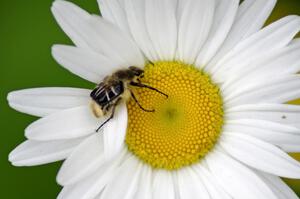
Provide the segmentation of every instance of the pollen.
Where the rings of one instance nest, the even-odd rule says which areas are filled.
[[[145,75],[141,81],[146,84],[158,89],[168,95],[168,98],[154,91],[143,88],[131,88],[135,94],[139,102],[143,107],[156,110],[153,112],[144,112],[132,99],[127,103],[128,111],[128,124],[126,138],[126,143],[129,150],[136,156],[144,162],[155,168],[170,170],[174,170],[199,162],[215,145],[220,135],[223,122],[223,103],[219,87],[213,83],[209,76],[205,73],[192,65],[188,65],[180,62],[155,62],[157,63],[145,65]]]

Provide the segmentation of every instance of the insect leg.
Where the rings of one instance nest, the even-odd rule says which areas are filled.
[[[114,117],[115,109],[118,104],[119,103],[121,99],[118,99],[115,104],[113,104],[112,112],[109,118],[104,122],[100,125],[96,131],[97,132],[108,122]]]
[[[104,122],[100,125],[96,131],[97,132],[108,122],[113,118],[114,114],[114,109],[110,117]]]
[[[155,110],[154,109],[150,110],[148,110],[142,107],[141,105],[136,98],[133,92],[131,91],[130,90],[131,95],[134,100],[143,111],[148,112],[154,112]]]
[[[165,98],[168,98],[168,95],[162,92],[157,89],[147,85],[141,83],[135,82],[131,81],[133,82],[130,82],[130,86],[131,85],[136,87],[147,88],[151,90],[153,90],[167,97]]]

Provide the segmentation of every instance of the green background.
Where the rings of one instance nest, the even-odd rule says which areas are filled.
[[[0,198],[7,199],[34,199],[38,198],[47,199],[54,199],[60,191],[60,187],[55,183],[55,177],[61,163],[55,163],[42,166],[32,167],[13,167],[7,160],[8,153],[17,145],[25,140],[23,133],[24,128],[38,118],[16,112],[7,106],[6,96],[9,91],[32,87],[63,86],[90,88],[95,86],[71,74],[59,66],[52,58],[50,52],[50,47],[55,43],[70,43],[70,41],[60,29],[51,14],[50,9],[53,0],[13,0],[7,1],[1,0],[0,3],[0,100],[0,126],[1,130],[0,137],[0,186],[1,194]],[[279,0],[274,12],[269,22],[291,14],[296,14],[300,15],[300,0]],[[74,0],[74,2],[92,13],[98,13],[98,9],[96,0]],[[288,183],[300,196],[300,180],[289,180]],[[300,160],[299,154],[294,156]]]

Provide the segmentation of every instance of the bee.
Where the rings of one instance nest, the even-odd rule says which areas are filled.
[[[131,87],[137,87],[149,89],[159,93],[163,95],[168,99],[168,95],[162,92],[157,89],[150,86],[142,83],[140,79],[144,77],[144,71],[140,68],[133,66],[128,67],[130,68],[119,70],[115,72],[109,76],[105,77],[102,82],[98,84],[94,90],[90,94],[91,99],[92,97],[91,107],[93,114],[98,118],[105,116],[110,113],[109,117],[106,121],[102,123],[96,131],[97,132],[109,121],[114,117],[116,107],[119,103],[123,101],[127,102],[132,96],[133,99],[139,107],[141,109],[146,112],[154,112],[154,109],[146,109],[140,104],[132,90]]]

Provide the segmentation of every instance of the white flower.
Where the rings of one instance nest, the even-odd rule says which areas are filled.
[[[43,117],[27,127],[25,133],[27,140],[10,153],[9,160],[16,166],[32,166],[66,159],[57,177],[57,182],[64,187],[58,198],[83,199],[93,198],[110,199],[160,199],[189,199],[193,198],[214,199],[273,199],[298,198],[288,186],[278,177],[300,178],[300,164],[285,152],[300,152],[300,107],[285,103],[300,97],[300,79],[297,73],[300,69],[300,40],[293,39],[300,29],[300,18],[296,16],[288,16],[262,29],[275,4],[275,0],[244,0],[240,6],[237,0],[99,0],[103,18],[93,15],[66,1],[58,0],[53,3],[52,11],[58,23],[76,46],[55,45],[52,50],[53,56],[60,64],[73,73],[96,84],[108,75],[119,69],[131,66],[145,67],[145,81],[153,86],[158,87],[169,95],[168,101],[150,90],[136,89],[140,102],[147,107],[155,107],[156,113],[143,112],[131,101],[119,105],[114,118],[98,133],[94,131],[106,118],[95,118],[89,107],[91,90],[72,88],[39,88],[11,92],[8,96],[9,105],[20,112]]]

